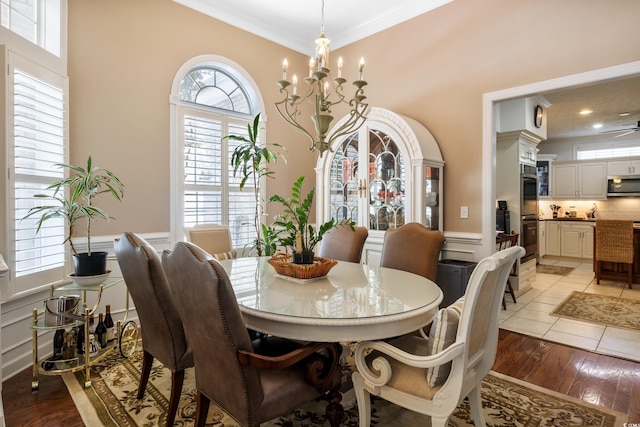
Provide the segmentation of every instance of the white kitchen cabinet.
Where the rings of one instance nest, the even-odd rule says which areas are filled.
[[[605,200],[607,197],[607,171],[605,162],[554,162],[552,168],[553,172],[552,189],[552,197],[555,199],[576,199]]]
[[[561,236],[561,256],[580,258],[593,258],[593,229],[592,225],[576,223],[574,221],[560,224]]]
[[[538,254],[540,258],[546,255],[546,222],[544,221],[539,221],[538,224]]]
[[[520,163],[532,166],[536,166],[537,154],[537,144],[531,141],[519,140],[519,159]]]
[[[545,221],[545,229],[546,251],[546,255],[560,256],[561,252],[561,245],[560,222],[556,221]]]
[[[442,214],[443,174],[443,161],[438,144],[426,128],[414,120],[381,108],[372,108],[367,115],[367,121],[359,130],[340,138],[332,145],[331,150],[319,158],[316,169],[317,223],[323,223],[332,218],[339,220],[351,219],[358,225],[368,227],[369,235],[364,247],[363,262],[370,264],[378,264],[385,230],[398,227],[409,222],[418,222],[433,230],[443,230]]]
[[[520,295],[530,288],[533,283],[536,279],[536,260],[535,258],[521,264],[518,269],[518,274],[515,278],[511,278],[513,287],[516,295]]]
[[[607,176],[619,176],[640,175],[640,159],[633,159],[635,160],[612,161],[607,161]]]

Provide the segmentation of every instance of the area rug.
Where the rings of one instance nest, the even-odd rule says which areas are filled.
[[[165,426],[170,384],[170,371],[155,362],[144,398],[138,401],[135,397],[139,380],[142,351],[137,351],[131,358],[123,359],[114,355],[106,358],[92,368],[92,387],[86,389],[82,387],[84,380],[82,373],[62,375],[86,426],[129,427]],[[576,399],[540,388],[500,374],[492,372],[482,383],[482,393],[484,412],[488,426],[515,426],[530,427],[579,425],[584,426],[621,427],[626,419],[626,415],[599,408]],[[372,406],[372,426],[430,426],[430,418],[404,409],[376,397]],[[319,400],[306,405],[287,415],[263,424],[262,427],[325,427],[329,425],[324,416],[326,401]],[[196,407],[193,369],[187,369],[180,404],[174,426],[192,426]],[[212,403],[208,412],[207,426],[226,427],[237,427],[237,423]],[[473,427],[468,403],[464,400],[449,420],[449,427]],[[341,425],[347,427],[358,427],[357,405],[345,401],[345,415]]]
[[[567,275],[575,269],[572,267],[560,266],[544,264],[538,264],[536,268],[537,273],[551,274],[560,275]]]
[[[551,314],[557,316],[581,320],[608,326],[612,326],[636,330],[640,330],[640,300],[628,299],[610,296],[573,291]]]

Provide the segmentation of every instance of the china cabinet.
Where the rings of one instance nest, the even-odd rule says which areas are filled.
[[[335,142],[331,151],[319,158],[316,170],[317,212],[317,222],[321,223],[330,219],[342,220],[350,218],[359,225],[366,226],[369,232],[363,257],[364,262],[376,264],[379,259],[384,231],[390,228],[395,228],[409,222],[419,222],[431,229],[443,231],[443,160],[438,144],[428,130],[416,121],[381,108],[372,108],[364,125],[357,131],[344,136]]]

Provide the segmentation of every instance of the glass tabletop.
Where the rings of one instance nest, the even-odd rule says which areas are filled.
[[[80,285],[72,281],[66,284],[54,287],[56,291],[99,291],[102,286],[103,290],[119,284],[125,280],[123,278],[115,277],[113,278],[107,278],[101,283],[89,285]]]
[[[314,319],[362,320],[400,315],[438,303],[442,296],[440,289],[434,282],[415,274],[387,268],[339,261],[326,277],[314,281],[299,283],[278,276],[271,265],[267,263],[268,257],[250,257],[221,261],[222,265],[229,276],[239,304],[244,308],[274,315]]]

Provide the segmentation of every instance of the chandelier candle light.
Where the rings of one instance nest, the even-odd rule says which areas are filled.
[[[321,156],[325,151],[330,150],[332,143],[335,139],[353,132],[360,128],[366,119],[368,104],[364,102],[366,98],[363,87],[368,83],[363,80],[364,58],[360,60],[358,67],[358,79],[352,83],[357,87],[352,98],[348,100],[343,92],[343,86],[347,80],[342,77],[343,59],[339,58],[337,62],[337,77],[332,78],[329,66],[329,48],[330,40],[324,35],[324,0],[322,0],[322,16],[321,35],[315,42],[315,55],[310,59],[308,77],[303,78],[306,84],[306,91],[303,96],[298,95],[297,90],[298,77],[293,75],[291,83],[287,78],[288,62],[285,58],[282,65],[282,79],[277,82],[284,97],[281,101],[275,103],[277,111],[284,120],[306,136],[311,140],[310,151],[318,150]],[[297,121],[301,113],[300,108],[305,100],[314,100],[314,112],[311,117],[315,128],[315,133],[310,132]],[[331,113],[331,107],[342,102],[349,105],[351,109],[346,119],[327,136],[333,117]]]

